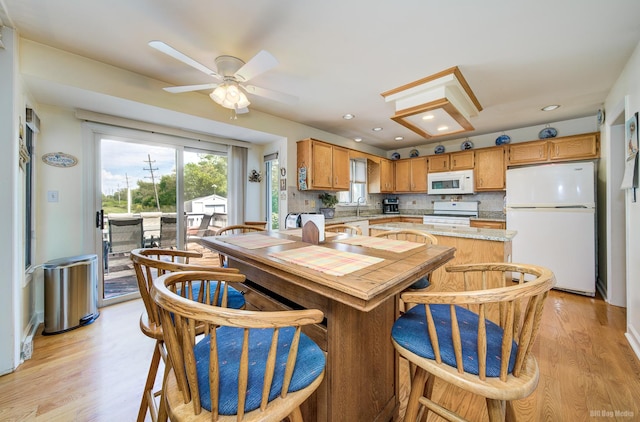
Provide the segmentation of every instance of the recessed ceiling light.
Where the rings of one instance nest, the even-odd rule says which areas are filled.
[[[400,141],[404,139],[402,136],[397,136],[394,138],[396,141]]]
[[[354,119],[355,117],[355,115],[349,113],[344,115],[343,114],[343,119],[348,120]]]
[[[361,137],[357,137],[353,139],[355,140],[353,141],[357,142],[361,142],[363,139]]]
[[[547,105],[540,110],[545,111],[551,111],[556,109],[560,107],[560,105]]]
[[[383,129],[382,127],[375,127],[371,129],[374,131],[377,132],[384,130]]]
[[[447,126],[440,126],[436,129],[439,131],[445,131],[449,129],[449,127]]]

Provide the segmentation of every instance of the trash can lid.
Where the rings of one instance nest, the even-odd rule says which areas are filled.
[[[84,262],[88,262],[90,261],[97,260],[97,254],[88,254],[86,255],[81,255],[69,257],[61,258],[53,260],[46,262],[43,266],[44,269],[53,269],[58,267],[72,265]]]

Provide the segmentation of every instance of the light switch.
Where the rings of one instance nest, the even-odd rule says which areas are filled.
[[[50,202],[58,202],[59,198],[59,193],[56,189],[56,191],[47,191],[47,201]]]

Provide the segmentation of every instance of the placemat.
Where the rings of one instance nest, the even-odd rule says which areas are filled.
[[[422,243],[413,242],[402,240],[391,239],[379,237],[361,236],[355,236],[350,238],[335,240],[335,242],[367,247],[377,249],[386,250],[391,252],[400,253],[422,246]]]
[[[237,236],[231,236],[227,237],[223,236],[216,238],[221,241],[248,249],[255,249],[296,242],[292,240],[273,237],[260,234],[247,234],[249,235]]]
[[[295,236],[302,237],[302,230],[303,229],[299,228],[297,229],[293,229],[279,230],[279,232],[285,234]],[[325,231],[325,238],[328,238],[335,237],[341,234],[342,233],[328,232]]]
[[[270,256],[298,265],[313,269],[330,275],[341,276],[348,274],[377,263],[384,261],[384,259],[326,248],[314,245],[285,251],[271,253]]]

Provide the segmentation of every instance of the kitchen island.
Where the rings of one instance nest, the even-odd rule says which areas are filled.
[[[354,237],[347,234],[334,234],[318,246],[302,242],[297,230],[290,231],[250,233],[234,236],[205,237],[201,240],[203,245],[228,256],[229,266],[237,268],[247,276],[246,293],[247,307],[254,306],[258,297],[265,300],[256,307],[265,310],[302,308],[322,310],[327,321],[306,332],[328,355],[325,378],[318,390],[302,406],[305,421],[371,421],[385,422],[398,419],[399,401],[399,362],[390,338],[391,328],[398,314],[398,294],[416,281],[453,258],[454,248],[421,244],[405,245],[399,250],[397,244],[378,245],[350,244]],[[367,261],[367,265],[353,268],[354,263]],[[343,273],[346,264],[351,269]]]
[[[468,227],[451,227],[409,223],[395,222],[377,224],[371,219],[369,228],[372,236],[384,231],[397,230],[415,230],[424,231],[435,235],[438,240],[438,245],[453,247],[456,249],[455,257],[449,264],[456,264],[490,262],[511,262],[512,240],[516,235],[516,231],[496,229],[488,229]],[[445,291],[459,290],[461,286],[457,284],[461,281],[453,274],[447,273],[443,268],[439,268],[431,276],[431,282],[436,290]]]

